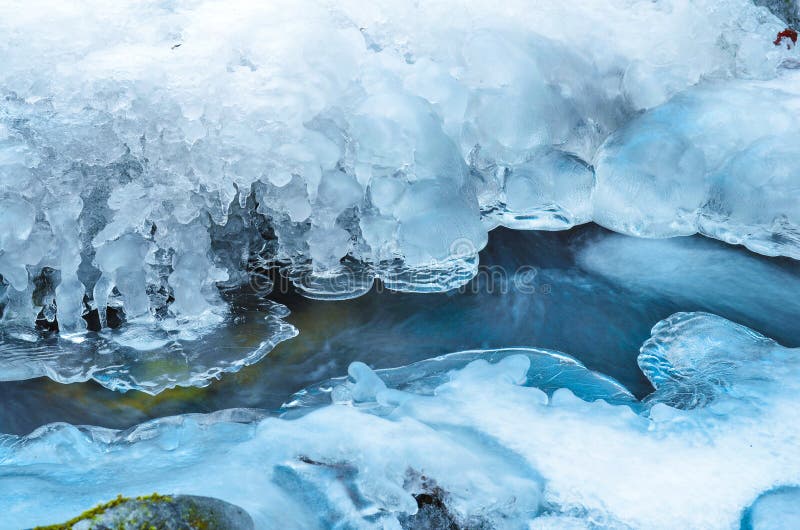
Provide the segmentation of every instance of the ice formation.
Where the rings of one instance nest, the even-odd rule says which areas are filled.
[[[637,236],[662,237],[699,232],[735,244],[742,244],[760,254],[789,256],[800,260],[800,175],[797,163],[800,158],[800,148],[794,140],[800,131],[796,117],[800,111],[800,75],[793,73],[771,81],[743,81],[708,83],[689,90],[639,117],[611,136],[600,151],[596,161],[597,186],[593,197],[595,221],[611,229]],[[747,109],[745,116],[732,109]]]
[[[797,483],[800,477],[794,442],[800,434],[796,399],[800,377],[797,353],[735,323],[704,313],[679,313],[658,324],[642,349],[640,364],[658,390],[644,403],[635,402],[615,383],[561,354],[536,350],[496,351],[479,360],[475,352],[435,359],[405,369],[374,372],[362,364],[351,365],[349,380],[334,381],[328,391],[335,403],[315,405],[304,413],[269,418],[251,409],[159,419],[123,432],[53,423],[25,437],[4,435],[0,440],[1,528],[21,528],[65,518],[106,499],[111,491],[134,495],[158,490],[216,497],[246,509],[258,528],[329,528],[334,525],[357,528],[420,528],[432,510],[419,508],[420,495],[437,496],[455,521],[467,527],[518,528],[733,528],[744,518],[760,522],[775,512],[758,506],[793,507],[785,498],[754,501],[763,493]]]
[[[747,511],[743,520],[742,530],[790,530],[800,526],[800,488],[795,486],[777,488],[761,495]]]
[[[798,88],[797,49],[771,43],[786,23],[746,0],[505,2],[501,5],[459,1],[435,2],[268,2],[85,2],[78,6],[12,0],[0,5],[0,304],[3,322],[49,326],[71,333],[110,326],[111,316],[149,328],[198,334],[227,317],[219,289],[245,284],[250,271],[279,264],[309,297],[351,297],[366,292],[376,276],[396,290],[446,290],[471,278],[490,227],[560,230],[593,219],[616,230],[650,237],[700,232],[768,254],[798,255],[796,165],[797,148],[784,140],[797,134]],[[742,193],[758,195],[745,203]]]
[[[90,339],[83,337],[68,337],[30,330],[22,326],[0,326],[0,382],[22,380],[45,376],[64,384],[92,380],[109,389],[124,392],[133,389],[155,395],[166,389],[181,386],[205,387],[224,373],[237,371],[260,360],[279,343],[296,336],[299,330],[282,319],[289,311],[279,304],[262,302],[252,308],[233,303],[229,314],[215,332],[200,339],[184,330],[179,332],[135,326],[103,331]]]
[[[279,411],[237,408],[211,414],[164,417],[122,431],[63,423],[45,425],[27,436],[0,434],[0,530],[62,521],[112,496],[161,492],[215,497],[244,508],[259,528],[419,528],[437,521],[466,528],[772,528],[797,518],[800,367],[798,352],[711,311],[763,329],[787,330],[797,321],[798,269],[695,238],[670,238],[698,233],[763,254],[800,259],[800,57],[791,26],[798,21],[797,3],[768,0],[509,0],[505,2],[356,0],[248,1],[166,0],[67,3],[10,0],[0,3],[0,381],[46,376],[64,383],[93,380],[108,388],[156,393],[175,386],[202,386],[218,375],[258,361],[276,344],[297,334],[282,305],[265,300],[278,273],[309,298],[340,299],[365,295],[377,279],[391,290],[419,292],[447,291],[474,278],[490,229],[561,230],[592,221],[620,233],[658,241],[587,237],[564,251],[564,264],[535,271],[531,283],[563,289],[549,303],[514,289],[509,296],[476,296],[470,313],[479,327],[510,314],[514,326],[530,326],[538,339],[561,337],[589,313],[600,311],[570,343],[608,345],[605,361],[615,358],[641,327],[661,319],[639,351],[638,366],[655,391],[641,401],[623,385],[560,352],[523,347],[464,351],[383,371],[352,362],[347,377],[326,380],[292,396]],[[486,332],[480,338],[510,340],[518,335]],[[561,334],[541,330],[556,321]]]

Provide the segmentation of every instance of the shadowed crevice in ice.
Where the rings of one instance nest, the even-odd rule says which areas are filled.
[[[44,522],[40,505],[52,506],[48,519],[67,516],[105,499],[112,490],[129,496],[157,490],[219,498],[245,508],[259,528],[312,529],[329,527],[332,520],[364,528],[395,526],[421,511],[420,496],[440,499],[451,519],[460,525],[474,521],[490,528],[532,523],[548,528],[590,528],[600,520],[605,526],[662,529],[736,526],[755,497],[778,486],[797,483],[800,473],[793,442],[800,435],[796,397],[800,391],[798,355],[734,323],[709,314],[678,314],[655,326],[652,339],[642,347],[642,365],[658,390],[643,408],[634,401],[615,405],[604,400],[584,401],[566,387],[548,393],[528,384],[556,385],[549,371],[555,364],[567,367],[560,382],[598,397],[600,388],[610,388],[612,396],[619,396],[619,387],[561,355],[550,355],[539,378],[532,367],[544,359],[543,352],[488,352],[492,362],[461,353],[423,363],[378,374],[359,363],[351,366],[350,379],[330,382],[347,388],[349,398],[326,404],[317,399],[315,408],[295,418],[265,417],[263,412],[242,409],[158,419],[125,431],[52,424],[24,437],[3,435],[0,442],[0,507],[5,515],[1,528],[29,527]],[[694,395],[713,395],[713,399],[693,400],[688,411],[670,406],[678,386]],[[736,356],[720,371],[717,359],[722,345]]]
[[[800,27],[800,4],[798,4],[797,0],[754,0],[754,5],[764,6],[788,25],[795,28]]]

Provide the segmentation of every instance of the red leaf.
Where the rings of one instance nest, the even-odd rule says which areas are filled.
[[[795,30],[790,28],[786,28],[786,29],[778,33],[776,39],[773,43],[777,46],[780,45],[783,39],[787,38],[791,40],[793,44],[796,44],[798,39],[798,34]],[[787,48],[791,47],[787,42]]]

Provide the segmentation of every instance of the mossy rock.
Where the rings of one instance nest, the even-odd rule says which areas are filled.
[[[251,518],[242,508],[215,498],[184,495],[173,496],[154,494],[152,495],[133,498],[118,497],[112,501],[99,505],[64,523],[39,527],[33,530],[254,530],[254,524]]]

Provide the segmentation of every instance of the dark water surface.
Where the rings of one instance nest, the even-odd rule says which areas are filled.
[[[481,254],[481,273],[465,288],[442,294],[415,294],[390,292],[377,286],[364,297],[343,301],[318,301],[306,299],[293,292],[274,293],[269,297],[288,306],[292,313],[287,319],[301,331],[298,337],[280,344],[265,359],[234,374],[227,374],[206,388],[175,388],[153,397],[133,390],[122,395],[91,382],[63,385],[44,379],[0,383],[0,428],[2,432],[24,434],[44,424],[57,421],[123,428],[160,416],[237,407],[276,409],[295,391],[325,379],[345,374],[349,363],[358,359],[375,368],[395,367],[458,350],[522,346],[555,349],[572,355],[592,369],[614,377],[640,397],[653,390],[636,365],[638,349],[655,323],[677,311],[711,311],[749,326],[789,346],[800,346],[800,331],[796,325],[800,312],[800,267],[790,260],[763,257],[701,237],[682,238],[666,241],[640,240],[612,234],[592,224],[564,232],[523,232],[498,229],[491,232],[489,245]]]

